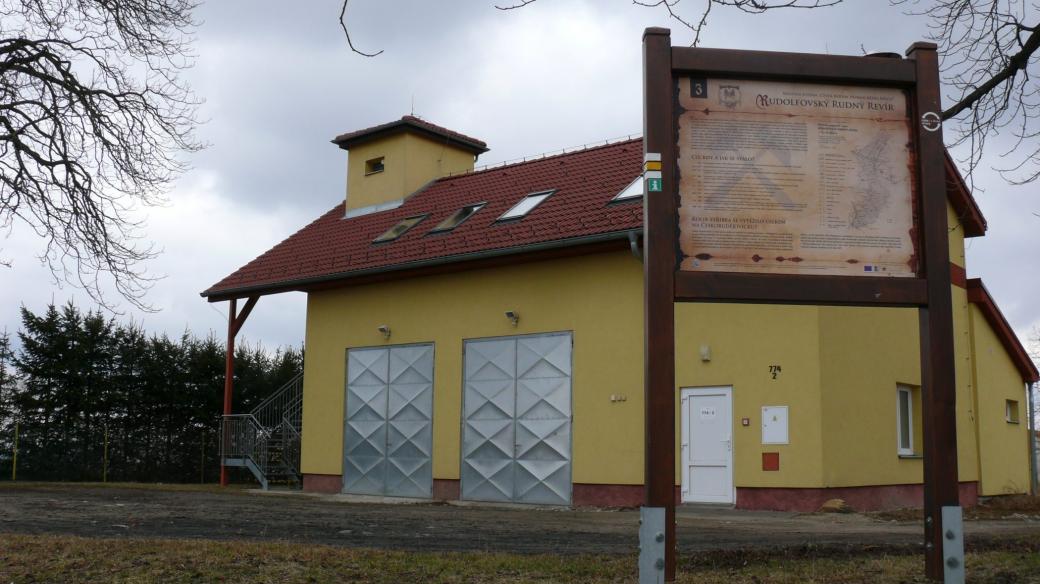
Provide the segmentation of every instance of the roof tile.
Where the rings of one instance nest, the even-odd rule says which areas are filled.
[[[343,203],[203,292],[206,296],[227,294],[242,289],[258,290],[282,288],[297,282],[332,277],[348,277],[353,273],[408,264],[432,259],[642,228],[641,205],[612,205],[608,202],[637,176],[641,169],[641,140],[637,139],[437,180],[396,209],[346,219]],[[495,221],[526,194],[547,189],[558,190],[521,220],[504,223]],[[486,200],[487,205],[449,233],[428,234],[431,229],[462,206]],[[372,240],[404,218],[426,213],[431,215],[393,242],[373,244]]]

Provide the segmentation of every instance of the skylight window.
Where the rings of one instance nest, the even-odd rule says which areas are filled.
[[[413,227],[425,219],[429,215],[427,214],[409,217],[400,221],[380,236],[373,240],[373,243],[380,243],[393,241],[400,237]]]
[[[548,190],[529,194],[522,199],[505,213],[496,220],[498,221],[517,220],[526,216],[536,207],[556,191],[554,190]]]
[[[486,203],[483,202],[465,206],[458,210],[440,223],[430,231],[431,234],[451,231],[482,208]]]
[[[626,187],[611,200],[611,202],[625,201],[635,199],[643,196],[643,177],[640,176]]]

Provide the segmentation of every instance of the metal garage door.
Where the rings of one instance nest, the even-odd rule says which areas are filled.
[[[348,350],[344,452],[344,491],[349,493],[412,497],[430,497],[432,481],[431,451],[432,445],[433,345],[427,344]]]
[[[469,341],[465,342],[465,373],[463,443],[461,482],[463,499],[548,504],[569,504],[571,500],[571,333],[557,333],[542,335]]]

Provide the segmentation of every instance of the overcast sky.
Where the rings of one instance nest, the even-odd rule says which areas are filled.
[[[226,303],[210,305],[197,294],[337,204],[344,195],[346,153],[329,142],[334,135],[396,119],[411,111],[428,120],[486,141],[491,149],[479,163],[499,161],[641,133],[641,33],[647,25],[673,28],[673,44],[688,44],[692,38],[658,9],[636,7],[628,0],[543,0],[519,10],[498,11],[491,0],[426,1],[353,0],[349,14],[353,41],[363,50],[386,52],[372,60],[350,53],[338,25],[339,0],[311,2],[212,0],[201,7],[196,51],[199,59],[187,76],[204,103],[199,136],[211,146],[192,159],[194,169],[180,180],[165,207],[149,209],[147,234],[165,253],[148,265],[152,273],[164,275],[145,299],[161,311],[146,314],[122,307],[150,332],[226,333]],[[901,53],[913,42],[924,38],[925,22],[877,0],[850,0],[846,5],[820,10],[791,10],[751,16],[716,8],[701,45],[711,47],[848,54],[883,50]],[[1009,187],[991,172],[979,173],[976,197],[989,223],[989,235],[968,242],[968,274],[982,277],[1022,339],[1040,320],[1040,245],[1037,186]],[[36,259],[42,242],[18,227],[0,245],[0,257],[14,264],[0,270],[0,329],[18,330],[20,304],[39,312],[51,301],[92,307],[83,291],[57,287]],[[306,297],[301,293],[263,297],[242,331],[245,338],[269,347],[303,342]],[[703,2],[684,1],[679,7],[696,18]]]

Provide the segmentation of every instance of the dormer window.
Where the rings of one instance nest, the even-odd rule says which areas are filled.
[[[384,157],[379,157],[365,161],[365,172],[366,176],[372,174],[383,172],[384,168]]]
[[[427,214],[409,217],[400,221],[380,236],[373,240],[373,243],[381,243],[393,241],[397,239],[403,235],[413,227],[425,219],[429,215]]]
[[[547,190],[528,194],[505,213],[496,220],[500,221],[518,220],[524,217],[556,191],[554,190]]]
[[[482,202],[463,207],[444,220],[428,233],[432,234],[441,233],[451,231],[482,208],[486,203]]]
[[[635,179],[632,183],[627,186],[612,199],[611,203],[616,202],[632,200],[639,198],[643,196],[643,177],[641,176]]]

